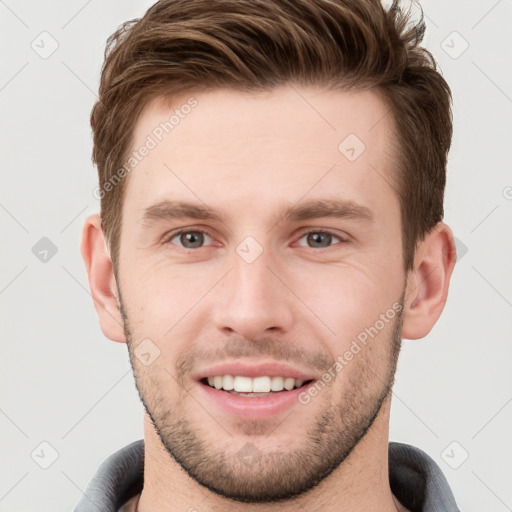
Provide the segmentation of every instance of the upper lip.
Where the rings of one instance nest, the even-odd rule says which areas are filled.
[[[272,377],[279,376],[284,378],[289,377],[302,380],[315,380],[317,377],[307,372],[286,364],[271,361],[255,363],[251,364],[247,362],[237,361],[232,361],[210,366],[199,371],[193,376],[197,381],[208,377],[228,375],[237,376],[245,376],[253,378],[261,376],[267,376]]]

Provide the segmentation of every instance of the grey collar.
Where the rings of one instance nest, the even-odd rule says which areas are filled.
[[[460,512],[446,478],[434,460],[420,449],[404,443],[390,442],[388,450],[390,487],[397,499],[412,512]],[[74,512],[116,512],[127,501],[142,491],[144,474],[144,440],[141,439],[130,444],[111,455],[101,464],[76,507]]]

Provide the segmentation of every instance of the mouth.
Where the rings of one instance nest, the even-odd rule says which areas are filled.
[[[255,421],[274,420],[278,417],[290,412],[292,408],[301,416],[301,420],[294,421],[303,421],[304,407],[300,399],[301,394],[317,381],[321,376],[295,366],[277,361],[267,360],[253,361],[231,360],[198,370],[192,377],[196,384],[199,398],[205,399],[200,403],[209,409],[211,415],[221,414],[225,416],[238,419]]]
[[[225,392],[235,396],[239,396],[253,398],[263,398],[285,393],[307,387],[314,379],[302,379],[286,376],[267,376],[265,375],[253,377],[242,375],[227,375],[217,375],[205,377],[200,380],[201,384],[217,390]]]

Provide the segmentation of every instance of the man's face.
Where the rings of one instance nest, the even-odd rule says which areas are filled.
[[[157,127],[179,109],[179,120],[130,174],[124,199],[118,279],[122,311],[137,388],[165,448],[197,482],[222,495],[245,501],[267,501],[294,496],[311,488],[338,467],[373,424],[392,385],[401,339],[401,307],[406,283],[402,260],[400,212],[394,177],[391,123],[385,104],[372,92],[334,92],[285,86],[265,93],[251,94],[226,90],[175,97],[171,108],[159,100],[150,104],[138,121],[132,150],[137,150],[163,131]],[[153,206],[166,201],[189,203],[212,211],[219,217],[168,216],[170,208]],[[309,208],[317,201],[340,202],[337,216]],[[198,105],[180,109],[192,95]]]

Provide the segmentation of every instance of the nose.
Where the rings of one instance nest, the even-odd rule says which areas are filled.
[[[246,339],[257,339],[262,336],[268,336],[271,332],[278,331],[284,333],[288,332],[293,324],[293,295],[285,284],[286,280],[273,260],[268,253],[264,251],[255,261],[248,263],[235,252],[232,261],[233,265],[231,270],[216,288],[216,294],[213,298],[215,307],[214,320],[216,327],[226,335],[231,335],[235,333]]]

